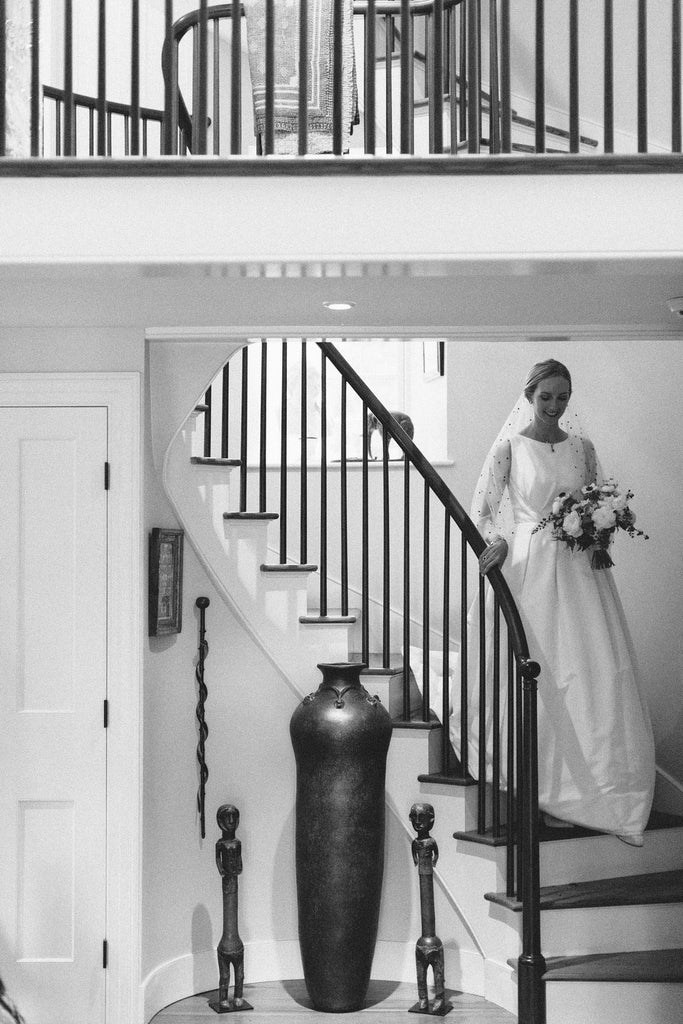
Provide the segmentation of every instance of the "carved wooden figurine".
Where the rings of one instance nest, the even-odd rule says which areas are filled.
[[[220,1014],[254,1008],[243,999],[244,965],[244,947],[238,932],[238,876],[242,871],[241,841],[235,838],[236,829],[239,823],[239,810],[234,806],[226,803],[217,810],[217,821],[223,836],[216,842],[216,863],[222,879],[223,907],[223,931],[217,950],[219,973],[219,983],[218,1000],[210,1003],[211,1008]],[[230,966],[234,971],[234,984],[233,997],[229,998]]]
[[[410,1011],[434,1015],[446,1015],[453,1007],[445,998],[444,957],[443,943],[435,932],[435,920],[433,870],[439,855],[436,840],[429,835],[434,823],[434,809],[429,803],[416,803],[411,808],[410,819],[418,837],[412,841],[413,862],[417,865],[420,888],[422,934],[416,944],[416,965],[419,1002],[412,1007]],[[434,1000],[429,1004],[427,974],[429,966],[433,968],[434,986]]]

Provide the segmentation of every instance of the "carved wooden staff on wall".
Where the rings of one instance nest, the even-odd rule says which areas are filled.
[[[199,787],[197,797],[197,806],[200,819],[201,837],[205,839],[205,796],[206,784],[209,773],[205,756],[205,744],[209,731],[205,721],[205,704],[208,694],[204,679],[204,667],[205,659],[209,649],[205,633],[205,611],[211,602],[208,597],[198,597],[195,602],[199,612],[199,634],[198,659],[195,674],[198,687],[198,701],[196,707],[196,716],[198,723],[198,732],[197,759],[199,766]]]

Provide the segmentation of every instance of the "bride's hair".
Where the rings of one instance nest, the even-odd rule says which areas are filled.
[[[534,365],[531,369],[528,375],[524,390],[524,394],[528,401],[532,400],[536,388],[541,381],[549,378],[558,376],[567,380],[570,394],[572,389],[571,375],[566,366],[560,362],[554,359],[548,359]]]

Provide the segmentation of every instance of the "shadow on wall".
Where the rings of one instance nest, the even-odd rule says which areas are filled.
[[[210,915],[206,906],[200,903],[195,906],[192,916],[191,947],[194,965],[193,992],[204,991],[206,978],[201,976],[201,970],[202,958],[199,954],[205,954],[207,950],[215,949],[217,943],[214,939]],[[218,980],[218,970],[216,966],[216,977]]]

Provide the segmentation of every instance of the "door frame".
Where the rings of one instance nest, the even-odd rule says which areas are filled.
[[[108,459],[111,468],[107,517],[108,537],[107,566],[107,680],[110,722],[107,733],[106,926],[108,949],[108,964],[105,982],[105,1024],[129,1021],[134,1024],[142,1020],[140,989],[141,923],[141,785],[142,660],[141,597],[142,572],[141,485],[141,385],[139,372],[83,373],[41,373],[0,373],[0,406],[94,406],[107,408]]]

